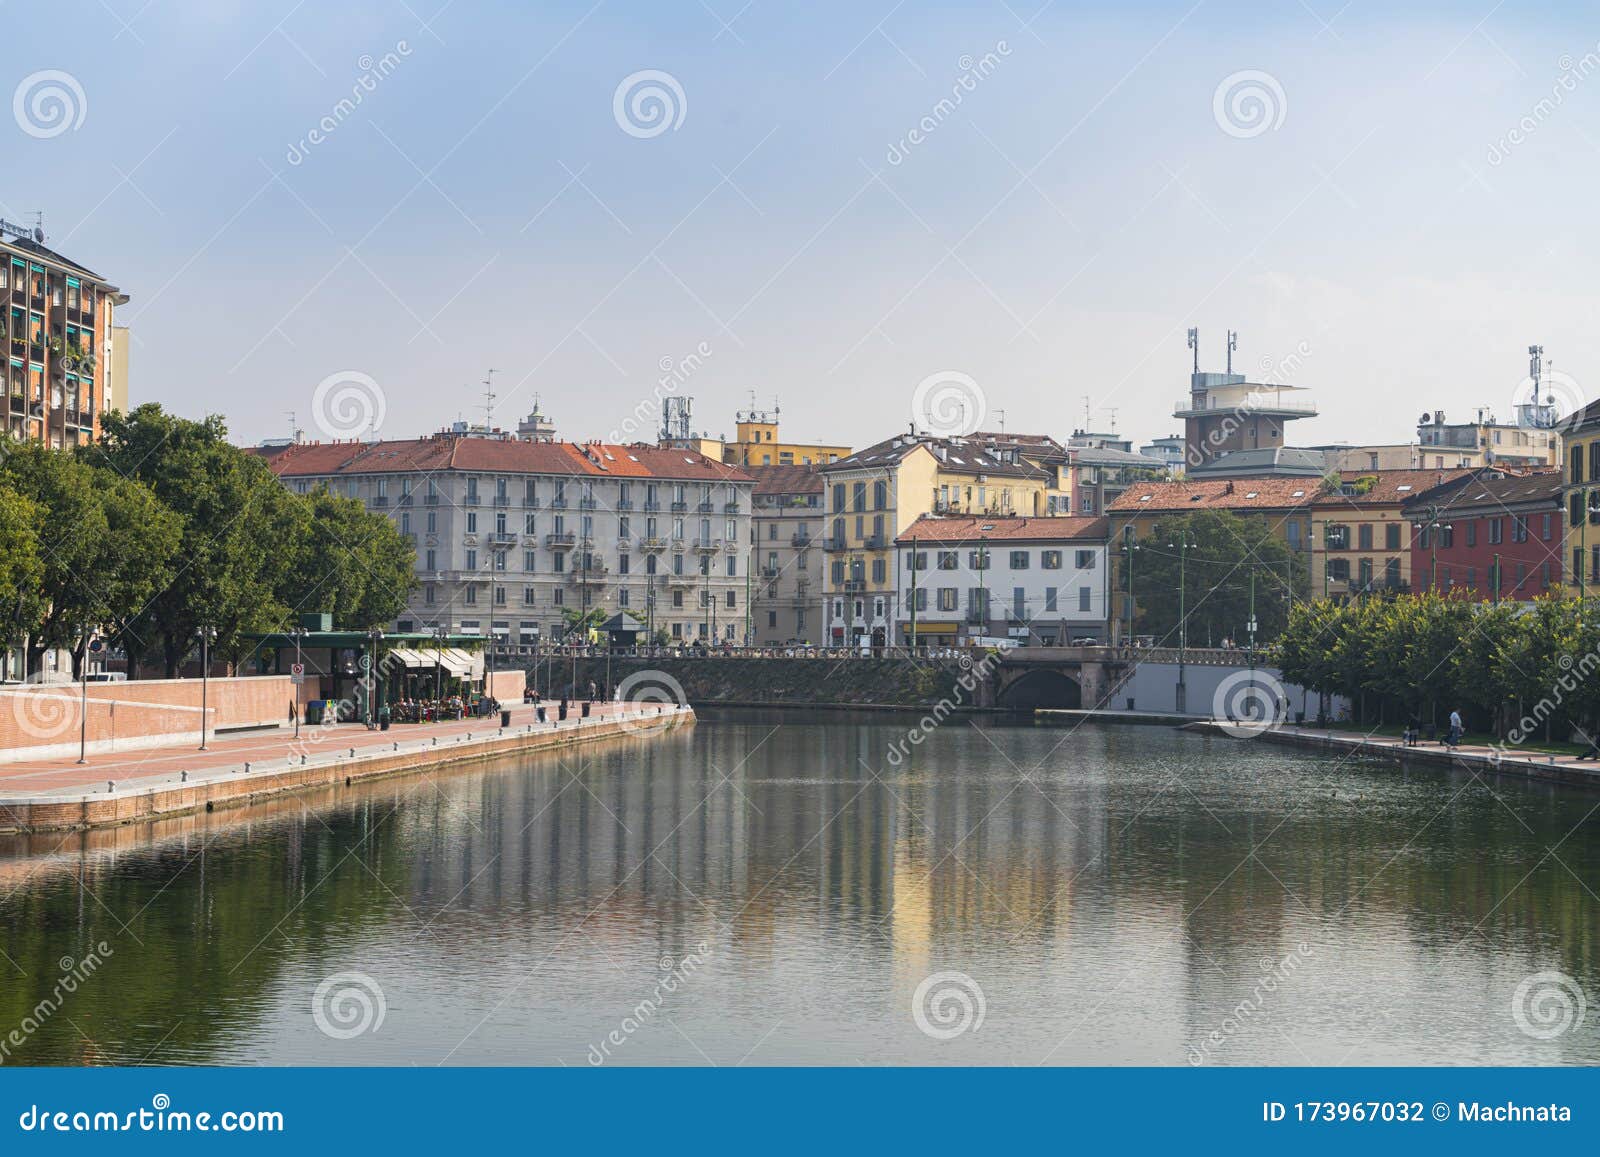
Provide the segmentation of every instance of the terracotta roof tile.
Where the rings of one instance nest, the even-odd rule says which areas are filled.
[[[719,462],[692,451],[637,445],[626,446],[597,443],[542,442],[442,435],[426,438],[365,443],[350,441],[324,443],[312,442],[262,452],[274,473],[282,477],[424,472],[451,470],[492,473],[526,473],[600,477],[630,477],[719,482],[753,482],[743,469]]]
[[[947,517],[923,515],[896,538],[898,544],[907,544],[914,538],[918,543],[998,541],[1106,540],[1110,521],[1103,517]]]
[[[823,492],[824,484],[820,473],[814,467],[802,465],[774,465],[770,466],[749,466],[742,468],[756,480],[754,494],[815,494]]]
[[[1303,477],[1271,477],[1197,481],[1133,482],[1108,508],[1115,513],[1182,512],[1200,509],[1252,510],[1271,510],[1292,509],[1309,506],[1319,494],[1319,479]]]

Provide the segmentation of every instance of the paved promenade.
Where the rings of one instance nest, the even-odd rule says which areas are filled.
[[[121,792],[180,782],[186,772],[189,781],[242,770],[247,762],[254,771],[300,764],[303,755],[308,765],[348,756],[352,748],[358,756],[393,750],[397,742],[403,752],[434,744],[453,744],[471,734],[475,739],[493,736],[499,732],[499,716],[429,724],[394,723],[388,732],[367,729],[363,723],[343,723],[328,727],[302,725],[296,741],[293,726],[210,737],[204,753],[194,743],[119,753],[91,754],[82,766],[70,757],[0,764],[0,799],[24,799],[71,794],[107,793],[110,782]],[[557,704],[545,701],[549,723],[539,727],[534,704],[510,705],[512,729],[554,730]],[[591,719],[609,718],[621,712],[619,704],[595,702],[591,710]],[[576,727],[582,711],[581,703],[570,704],[567,726]]]

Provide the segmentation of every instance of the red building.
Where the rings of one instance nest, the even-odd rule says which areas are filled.
[[[1411,540],[1411,569],[1414,589],[1461,593],[1469,590],[1477,600],[1529,600],[1549,593],[1561,594],[1563,525],[1560,473],[1554,472],[1524,476],[1482,478],[1431,501],[1408,502],[1402,511],[1417,529]]]

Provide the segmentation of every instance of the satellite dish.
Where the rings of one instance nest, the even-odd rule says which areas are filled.
[[[32,233],[35,242],[42,245],[45,240],[45,235],[42,226],[36,226]]]

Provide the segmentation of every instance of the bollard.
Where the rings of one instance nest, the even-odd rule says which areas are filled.
[[[437,746],[438,739],[437,735],[432,738],[432,745]]]
[[[244,762],[244,773],[247,774],[250,772],[251,766],[249,761]]]
[[[353,747],[349,749],[349,757],[354,758],[356,753],[355,749]]]
[[[108,794],[114,790],[114,781],[108,781],[108,787],[107,785]]]
[[[185,770],[180,772],[180,782],[186,782],[187,778],[187,771]]]
[[[301,758],[301,762],[302,766],[306,765],[308,758],[307,754],[302,753]]]
[[[397,752],[399,749],[399,745],[397,741],[393,745],[393,750]]]

